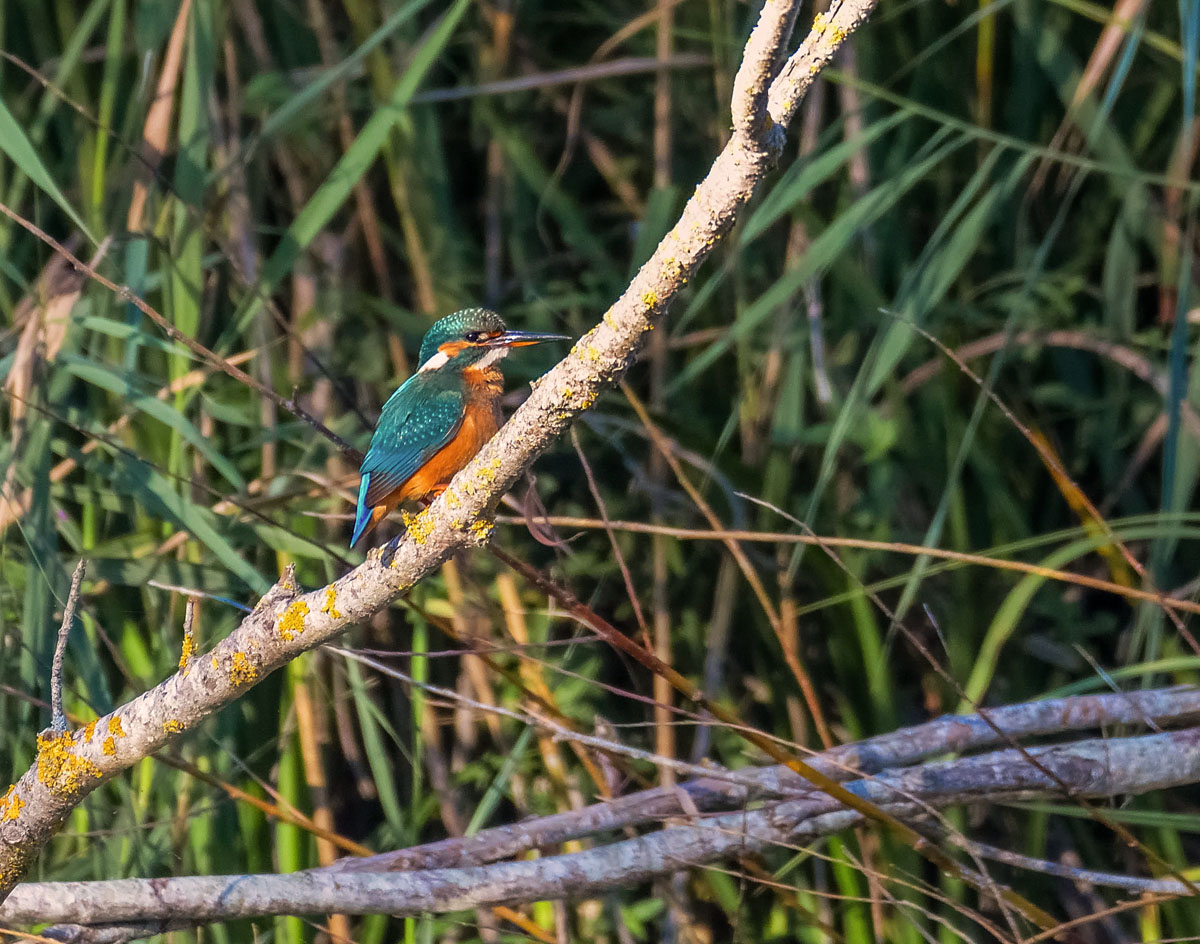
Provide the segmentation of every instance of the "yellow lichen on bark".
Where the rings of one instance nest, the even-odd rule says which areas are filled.
[[[125,737],[126,733],[123,728],[122,721],[118,715],[114,715],[109,718],[107,725],[108,735],[104,740],[102,744],[102,752],[107,756],[115,756],[116,752],[116,738]]]
[[[434,526],[426,511],[422,511],[414,516],[404,512],[403,519],[408,536],[417,544],[423,544],[433,532]]]
[[[199,649],[194,636],[190,631],[184,634],[178,668],[181,670],[186,669],[191,660]]]
[[[20,813],[21,808],[25,805],[21,798],[15,794],[15,786],[10,785],[8,789],[0,800],[0,822],[7,822],[16,820]]]
[[[236,686],[241,686],[249,684],[257,679],[259,674],[257,667],[253,666],[244,652],[236,651],[232,655],[230,670],[230,680]]]
[[[288,606],[279,620],[278,631],[281,638],[286,641],[291,641],[298,635],[305,631],[305,620],[309,613],[309,606],[302,600],[297,600]]]
[[[321,608],[321,612],[329,615],[331,619],[337,620],[343,618],[336,605],[337,597],[337,591],[332,585],[327,589],[325,600]]]
[[[89,779],[99,779],[103,773],[95,763],[74,753],[75,743],[70,731],[59,734],[39,734],[37,738],[37,772],[39,780],[51,793],[73,795],[81,791]]]

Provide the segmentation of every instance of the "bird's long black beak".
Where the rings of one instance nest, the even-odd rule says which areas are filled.
[[[549,341],[564,340],[569,340],[569,336],[510,330],[506,331],[486,341],[486,346],[493,347],[515,347],[531,345]]]

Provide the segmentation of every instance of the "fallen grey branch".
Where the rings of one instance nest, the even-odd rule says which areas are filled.
[[[248,875],[21,885],[0,910],[0,920],[11,923],[41,921],[92,924],[189,918],[196,923],[259,916],[327,913],[404,915],[453,912],[481,906],[586,896],[644,882],[665,874],[779,846],[794,847],[862,823],[862,816],[821,793],[774,803],[760,809],[734,812],[577,853],[479,866],[403,872],[354,872],[319,870],[283,875]],[[1023,751],[1010,749],[963,759],[933,763],[851,782],[849,789],[892,814],[910,819],[927,816],[930,809],[982,801],[994,802],[1060,795],[1060,781],[1079,796],[1102,797],[1151,791],[1200,780],[1200,727],[1130,738],[1084,740],[1073,744],[1028,748],[1039,766],[1030,766]]]
[[[372,552],[364,564],[327,586],[304,594],[289,569],[229,637],[195,659],[184,659],[180,671],[154,688],[79,730],[40,736],[34,765],[0,799],[0,902],[17,883],[36,854],[74,808],[90,792],[192,728],[301,653],[322,644],[376,613],[459,550],[487,540],[496,503],[538,456],[623,375],[637,357],[647,332],[656,329],[668,306],[731,227],[777,159],[784,139],[781,130],[811,80],[874,7],[874,0],[844,0],[810,34],[790,61],[804,66],[787,70],[781,107],[770,106],[770,120],[740,112],[742,107],[760,107],[765,99],[758,91],[762,76],[771,75],[787,41],[797,2],[768,2],[752,34],[734,86],[751,92],[735,100],[734,133],[684,208],[680,218],[603,319],[577,342],[568,356],[538,382],[526,402],[428,509],[416,518],[390,556]],[[782,76],[770,85],[769,100],[774,103]]]
[[[780,765],[737,771],[739,783],[722,776],[699,778],[681,783],[676,788],[653,788],[575,810],[483,830],[469,838],[456,837],[369,857],[341,859],[328,869],[348,871],[402,871],[480,865],[571,840],[688,815],[692,808],[705,812],[742,807],[751,801],[810,795],[814,789],[808,781],[785,767]],[[940,755],[983,749],[1002,743],[1001,730],[1008,743],[1035,736],[1093,729],[1109,725],[1179,724],[1200,717],[1200,688],[1176,688],[1155,691],[1079,696],[1000,707],[986,711],[990,724],[978,715],[951,715],[823,752],[808,760],[819,772],[840,781],[876,774],[885,769],[910,765]]]

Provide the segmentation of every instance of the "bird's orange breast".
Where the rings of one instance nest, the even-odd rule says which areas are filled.
[[[420,498],[441,492],[458,471],[465,467],[499,428],[498,402],[493,398],[473,397],[468,400],[461,426],[453,439],[440,449],[411,477],[400,487],[395,502],[387,501],[393,507],[401,501]]]

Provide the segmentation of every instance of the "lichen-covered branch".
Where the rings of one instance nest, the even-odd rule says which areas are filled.
[[[779,846],[794,847],[862,823],[863,817],[831,797],[815,791],[796,799],[773,802],[759,809],[722,814],[576,853],[483,865],[401,872],[353,872],[325,869],[285,875],[247,875],[22,885],[0,911],[0,920],[12,922],[47,921],[93,924],[189,918],[197,922],[272,915],[326,913],[407,915],[458,911],[475,907],[591,895],[647,881],[672,872]],[[1002,750],[978,756],[889,771],[850,782],[851,791],[893,814],[910,820],[929,816],[938,808],[984,800],[991,802],[1060,795],[1064,783],[1075,796],[1102,797],[1146,792],[1200,780],[1200,727],[1138,737],[1087,740],[1069,744]]]
[[[776,124],[786,128],[816,77],[829,64],[848,36],[864,22],[872,8],[850,0],[835,0],[827,13],[816,13],[809,35],[787,61],[771,85],[768,96],[767,112]]]
[[[204,720],[291,659],[370,617],[446,560],[453,551],[486,541],[496,503],[537,457],[620,378],[639,353],[646,333],[656,328],[668,306],[731,226],[779,155],[784,121],[739,113],[734,116],[735,133],[687,203],[680,218],[620,298],[563,360],[537,383],[529,399],[437,501],[418,517],[390,556],[372,553],[364,564],[329,586],[303,593],[289,570],[234,632],[208,652],[182,659],[180,670],[158,686],[80,730],[40,736],[35,764],[0,798],[0,901],[4,900],[41,847],[86,794]],[[771,0],[752,33],[736,84],[739,89],[753,87],[752,77],[771,73],[784,54],[797,4],[794,0]],[[825,63],[874,6],[874,0],[843,1],[827,19],[837,27],[809,35],[803,46]],[[762,108],[762,95],[739,97],[734,108]]]

